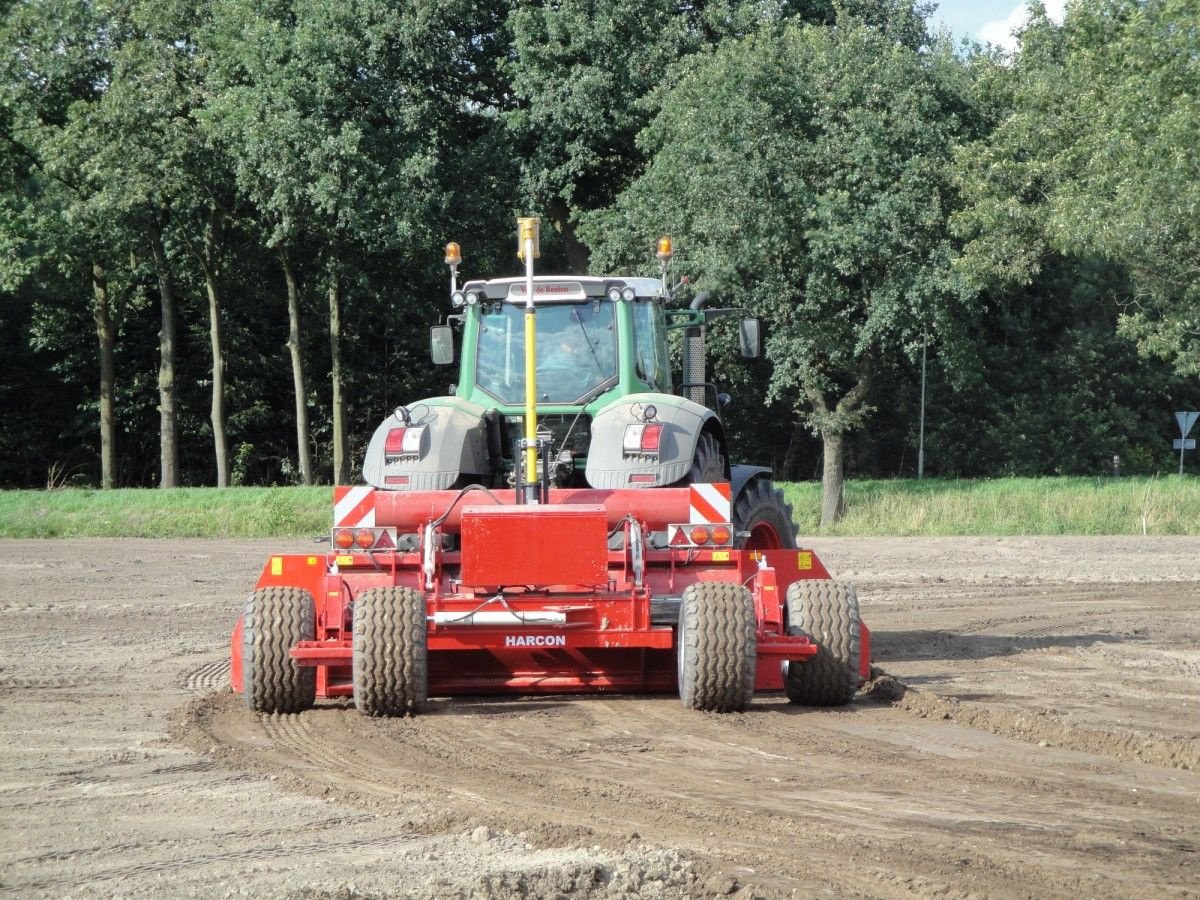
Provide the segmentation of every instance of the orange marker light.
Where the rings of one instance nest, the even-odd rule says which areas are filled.
[[[663,262],[667,262],[672,258],[673,252],[672,240],[668,237],[663,237],[658,240],[657,247],[657,258]]]
[[[462,258],[460,245],[456,242],[450,242],[446,244],[444,264],[456,266],[461,263]]]

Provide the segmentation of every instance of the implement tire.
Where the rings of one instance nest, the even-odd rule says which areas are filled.
[[[734,500],[733,509],[733,525],[737,533],[748,533],[747,537],[735,538],[735,548],[751,550],[796,549],[796,533],[791,506],[785,502],[782,492],[776,488],[771,480],[759,477],[751,480]]]
[[[244,607],[242,652],[244,696],[248,708],[260,713],[296,713],[311,708],[315,702],[316,684],[316,668],[308,666],[298,666],[289,653],[297,642],[315,639],[315,604],[309,591],[291,587],[271,587],[252,592]]]
[[[352,674],[354,700],[359,712],[372,717],[416,715],[426,703],[428,690],[428,666],[426,604],[422,593],[410,588],[391,587],[370,589],[359,595],[354,602]]]
[[[687,587],[682,595],[676,639],[679,696],[684,705],[692,709],[724,713],[744,710],[753,698],[756,666],[756,620],[753,598],[749,590],[739,584],[720,582],[700,582]]]
[[[830,580],[801,580],[793,583],[787,590],[788,634],[808,636],[818,647],[818,653],[804,661],[792,661],[785,664],[785,689],[790,702],[811,706],[840,706],[851,702],[859,686],[860,676],[861,631],[858,599],[852,586]]]

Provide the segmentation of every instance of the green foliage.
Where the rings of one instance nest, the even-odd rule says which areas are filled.
[[[861,425],[869,409],[857,400],[850,402],[856,384],[864,388],[878,359],[918,348],[924,332],[950,344],[956,341],[966,295],[951,270],[952,248],[945,223],[954,201],[949,169],[951,146],[963,131],[968,102],[958,81],[947,76],[956,66],[946,47],[914,44],[908,3],[876,8],[882,20],[867,22],[844,14],[836,28],[791,25],[722,44],[714,53],[694,57],[679,66],[675,82],[658,98],[659,113],[641,138],[652,163],[612,209],[588,218],[585,233],[604,269],[631,262],[659,231],[674,234],[682,251],[679,268],[728,302],[748,306],[771,323],[766,351],[774,364],[768,396],[789,399],[817,430],[841,433]]]
[[[983,286],[1004,280],[1028,285],[1038,276],[1049,253],[1096,255],[1124,267],[1131,281],[1122,326],[1143,351],[1171,359],[1181,373],[1200,374],[1200,284],[1195,263],[1200,254],[1200,157],[1193,151],[1200,141],[1200,41],[1195,0],[1108,0],[1073,6],[1061,27],[1036,14],[1022,35],[1022,50],[1009,69],[997,74],[1010,106],[988,139],[963,150],[961,159],[964,189],[972,204],[958,217],[957,229],[970,241],[962,270]]]
[[[275,247],[286,248],[298,277],[316,477],[329,478],[332,435],[326,290],[334,273],[343,284],[342,349],[352,459],[358,460],[377,418],[397,403],[446,391],[446,373],[427,365],[426,329],[447,313],[440,247],[451,238],[463,244],[469,278],[515,272],[511,221],[518,211],[545,215],[543,271],[577,263],[574,228],[579,222],[597,270],[652,273],[651,241],[665,231],[677,238],[674,271],[767,319],[769,360],[738,360],[728,319],[710,327],[711,373],[735,398],[724,414],[738,460],[769,464],[786,477],[816,477],[822,451],[810,428],[846,429],[846,468],[860,475],[910,474],[915,468],[920,344],[930,336],[927,470],[943,475],[1098,473],[1119,453],[1127,472],[1172,471],[1173,410],[1198,408],[1198,121],[1196,0],[1116,0],[1072,5],[1061,27],[1036,11],[1017,56],[953,51],[927,36],[921,5],[899,0],[716,0],[687,4],[507,0],[119,2],[17,0],[0,6],[0,159],[0,484],[99,483],[93,262],[106,272],[116,353],[117,483],[153,485],[158,467],[158,291],[148,241],[150,224],[160,225],[179,304],[177,396],[183,484],[213,481],[204,237],[216,226],[215,284],[224,302],[229,439],[237,482],[279,485],[296,477],[284,288]]]

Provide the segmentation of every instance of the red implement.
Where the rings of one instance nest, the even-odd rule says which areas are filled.
[[[360,492],[341,505],[352,510],[355,527],[366,521],[388,550],[351,550],[270,557],[232,637],[232,683],[256,710],[296,711],[319,697],[353,696],[368,713],[392,714],[416,711],[426,695],[678,690],[691,706],[722,711],[743,708],[753,691],[788,690],[790,696],[805,666],[827,665],[819,623],[798,620],[806,584],[835,584],[812,550],[739,550],[728,544],[667,546],[671,526],[691,526],[690,488],[643,491],[555,490],[545,505],[512,505],[487,492]],[[869,633],[858,617],[856,599],[844,630],[853,645],[837,665],[851,665],[849,694],[869,674]],[[746,681],[743,686],[720,682],[727,670]]]

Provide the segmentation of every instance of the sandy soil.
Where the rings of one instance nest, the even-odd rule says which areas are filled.
[[[309,543],[209,541],[0,541],[0,893],[6,896],[564,897],[681,896],[1055,897],[1200,896],[1200,539],[822,539],[816,547],[831,570],[858,586],[882,675],[846,710],[811,710],[761,696],[746,714],[719,716],[688,712],[673,697],[533,698],[434,701],[431,714],[414,720],[370,721],[345,705],[329,704],[300,716],[254,716],[227,689],[228,630],[268,551],[311,550]]]

